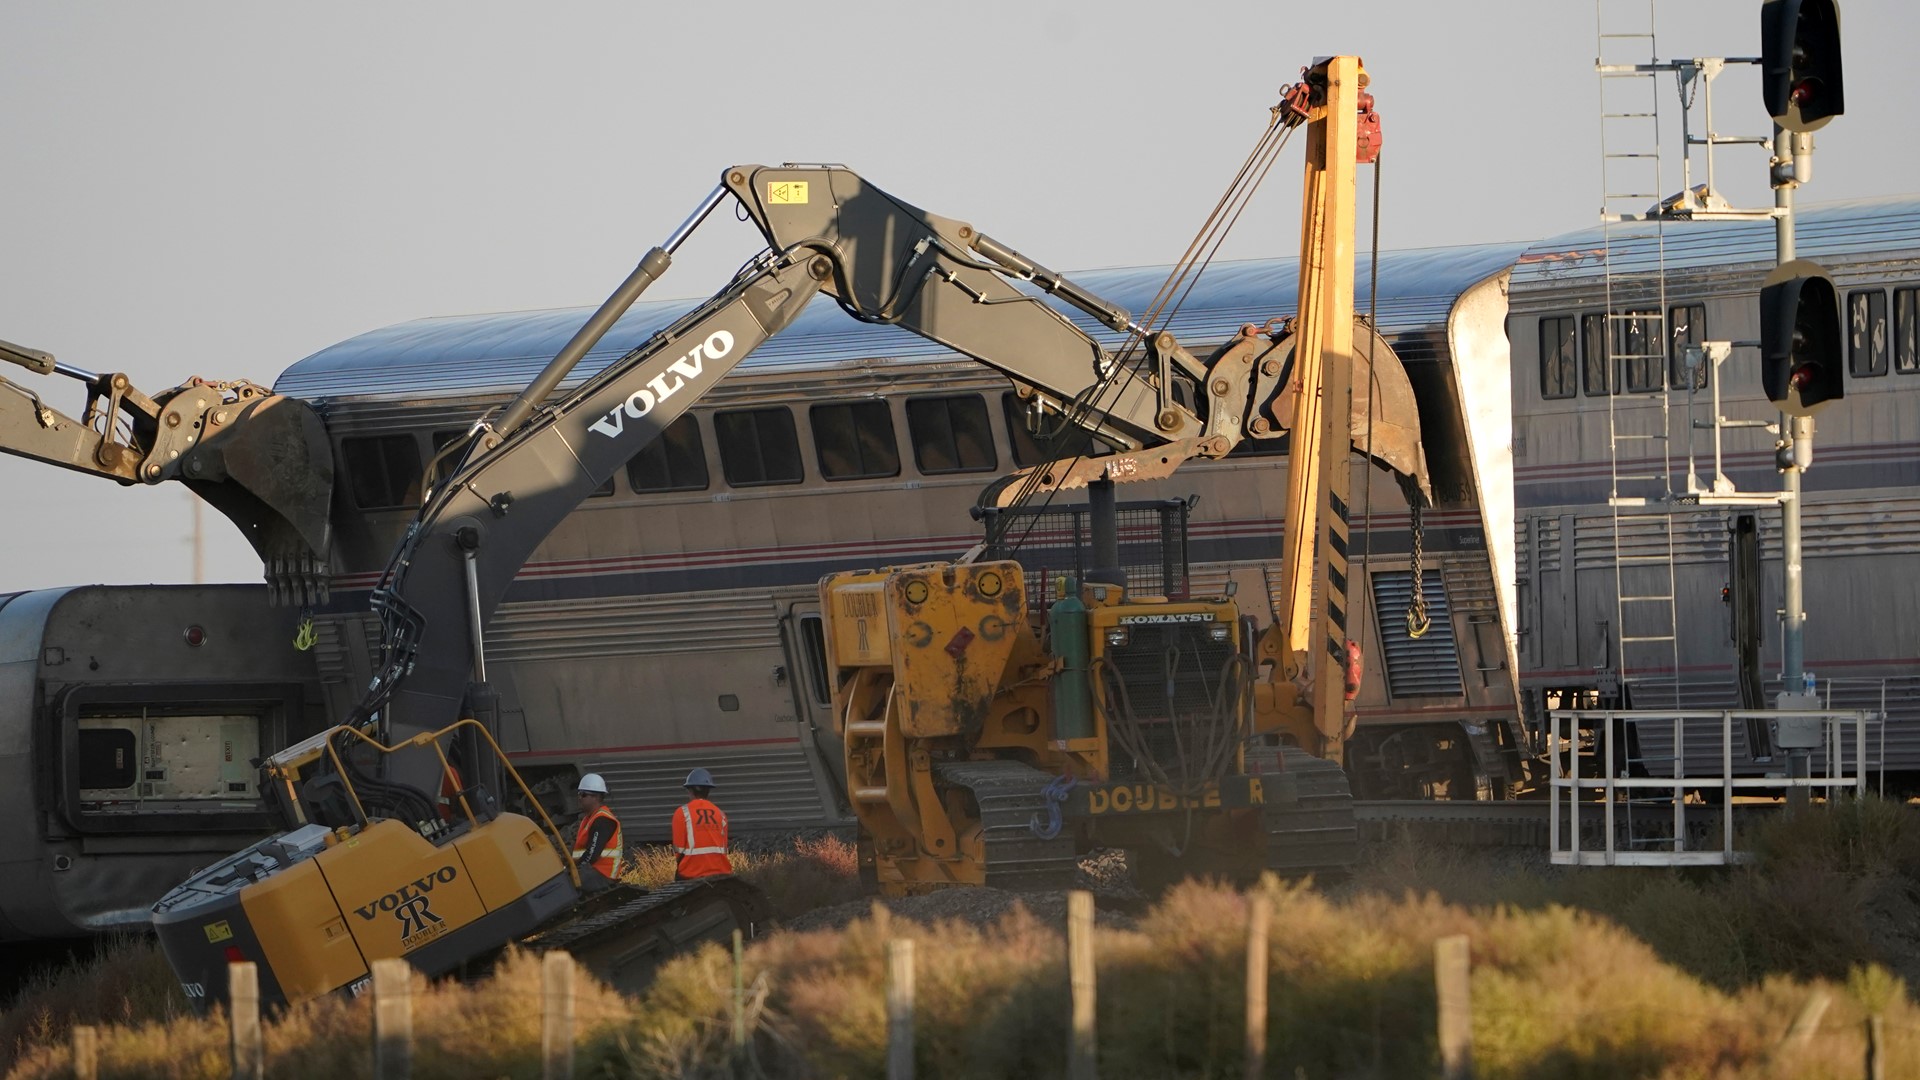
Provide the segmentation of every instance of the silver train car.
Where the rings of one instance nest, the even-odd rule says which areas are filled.
[[[1721,415],[1738,420],[1777,420],[1761,389],[1757,351],[1737,349],[1717,372],[1687,370],[1683,347],[1698,342],[1758,339],[1758,288],[1775,261],[1773,224],[1667,223],[1663,234],[1614,241],[1612,314],[1611,327],[1602,233],[1596,228],[1543,241],[1521,254],[1511,275],[1512,396],[1518,602],[1517,653],[1529,717],[1553,705],[1602,704],[1709,709],[1740,707],[1729,606],[1721,597],[1730,580],[1729,529],[1736,515],[1753,514],[1761,540],[1767,701],[1779,687],[1780,515],[1775,508],[1682,507],[1662,521],[1640,509],[1622,510],[1618,531],[1609,497],[1688,491],[1687,440],[1690,434],[1701,487],[1712,481],[1711,430],[1713,384],[1717,380]],[[1847,338],[1845,397],[1817,415],[1813,465],[1804,475],[1805,664],[1830,707],[1885,712],[1868,736],[1868,764],[1903,789],[1920,777],[1920,569],[1920,331],[1920,197],[1906,196],[1813,206],[1797,214],[1797,254],[1823,264],[1837,284]],[[1756,426],[1722,431],[1723,473],[1743,492],[1779,492],[1773,433]],[[1670,582],[1616,576],[1616,553],[1657,569],[1671,550],[1671,616],[1656,602],[1621,605],[1619,595],[1659,595]],[[1719,773],[1719,732],[1689,730],[1685,753],[1691,774]],[[1666,363],[1612,354],[1660,352],[1621,342],[1638,324],[1667,330]],[[1671,734],[1643,738],[1646,768],[1663,776],[1672,766]],[[1621,624],[1630,637],[1674,637],[1673,646],[1622,655]],[[1653,295],[1621,287],[1664,267],[1664,314]],[[1734,757],[1749,773],[1782,767],[1750,762],[1744,731],[1736,731]],[[1667,440],[1620,437],[1665,432]]]
[[[635,838],[663,839],[686,770],[706,765],[721,779],[730,819],[744,831],[846,821],[832,749],[816,584],[829,571],[956,557],[982,538],[970,512],[987,483],[1043,459],[1005,377],[903,330],[854,323],[824,300],[757,352],[551,535],[520,574],[485,636],[488,677],[502,693],[501,736],[523,770],[560,788],[588,770],[605,776]],[[1355,473],[1355,546],[1368,557],[1369,605],[1357,630],[1374,665],[1361,695],[1352,766],[1358,791],[1373,798],[1506,796],[1521,781],[1515,676],[1499,582],[1511,579],[1510,517],[1487,524],[1481,486],[1492,485],[1496,509],[1508,502],[1504,277],[1518,244],[1396,252],[1382,258],[1377,323],[1408,369],[1422,406],[1439,508],[1425,515],[1423,589],[1436,629],[1417,640],[1405,631],[1411,581],[1409,508],[1386,474]],[[437,445],[516,393],[582,321],[583,311],[555,311],[422,320],[363,334],[292,365],[274,389],[313,403],[333,438],[342,491],[334,528],[339,573],[315,653],[329,706],[343,714],[370,676],[375,632],[366,597],[417,504],[422,471]],[[1216,592],[1232,577],[1245,597],[1267,592],[1286,492],[1284,454],[1248,453],[1121,489],[1128,503],[1189,503],[1187,549],[1194,592]],[[1214,265],[1171,324],[1184,341],[1206,347],[1294,308],[1295,262],[1278,259]],[[684,302],[639,304],[582,365],[619,356],[680,314]],[[1078,274],[1085,287],[1134,310],[1146,308],[1165,270],[1144,268]]]

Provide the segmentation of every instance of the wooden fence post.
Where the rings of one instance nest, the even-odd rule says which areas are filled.
[[[736,1064],[745,1059],[748,1042],[745,1017],[744,943],[742,930],[736,928],[732,933],[733,967],[732,1029],[731,1038],[732,1053]]]
[[[97,1080],[98,1072],[97,1034],[95,1027],[84,1025],[76,1025],[71,1030],[71,1041],[73,1061],[73,1069],[76,1080]]]
[[[886,994],[888,1030],[887,1080],[912,1080],[914,1073],[915,950],[913,939],[894,939],[887,943],[888,975]]]
[[[265,1073],[260,1017],[258,971],[254,962],[229,963],[230,1068],[234,1080],[263,1080]]]
[[[409,1080],[411,1072],[412,1040],[411,1007],[411,967],[402,959],[380,959],[372,963],[372,994],[374,1057],[374,1075],[377,1080]]]
[[[1071,1021],[1068,1050],[1068,1080],[1097,1080],[1096,1005],[1096,985],[1094,951],[1094,906],[1092,893],[1075,889],[1068,896],[1068,945],[1071,1009]]]
[[[1472,1021],[1470,991],[1469,940],[1466,935],[1453,935],[1436,940],[1434,948],[1438,1022],[1438,1036],[1443,1080],[1472,1080]]]
[[[1884,1021],[1882,1014],[1874,1013],[1869,1015],[1866,1021],[1866,1056],[1865,1060],[1866,1080],[1885,1080],[1885,1058]]]
[[[1248,1080],[1257,1080],[1264,1075],[1268,1012],[1268,936],[1272,897],[1262,888],[1254,892],[1249,901],[1249,920],[1246,950],[1245,1057],[1245,1075]]]
[[[571,1080],[574,1074],[575,964],[571,954],[556,950],[545,954],[542,959],[543,999],[542,1046],[543,1080]]]

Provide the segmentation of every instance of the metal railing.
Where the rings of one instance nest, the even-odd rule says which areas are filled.
[[[1549,826],[1551,862],[1560,865],[1656,866],[1723,865],[1744,861],[1746,854],[1735,849],[1734,808],[1737,795],[1771,795],[1800,788],[1832,797],[1847,792],[1863,797],[1867,792],[1867,725],[1874,715],[1868,711],[1700,710],[1556,710],[1548,714],[1552,809]],[[1794,778],[1777,775],[1735,776],[1734,736],[1736,725],[1785,719],[1818,722],[1825,751],[1822,775]],[[1629,727],[1671,725],[1672,753],[1670,775],[1647,775],[1647,757],[1629,757]],[[1718,776],[1688,773],[1687,724],[1719,731]],[[1699,817],[1718,811],[1720,847],[1689,849],[1688,811]],[[1672,824],[1669,835],[1635,836],[1632,829],[1649,805]],[[1596,814],[1600,816],[1597,847],[1582,845]]]

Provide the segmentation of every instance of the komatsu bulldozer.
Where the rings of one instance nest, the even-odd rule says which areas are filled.
[[[430,976],[482,967],[509,942],[538,950],[565,949],[610,985],[629,990],[643,984],[659,961],[702,940],[726,940],[736,928],[751,935],[770,915],[759,890],[732,875],[700,878],[650,890],[609,880],[568,858],[569,846],[481,724],[469,719],[390,747],[351,727],[335,727],[274,755],[263,764],[263,789],[289,828],[196,874],[156,903],[152,923],[189,1002],[202,1009],[226,996],[228,963],[255,962],[263,1004],[286,1005],[333,993],[356,996],[369,986],[372,961],[399,957]],[[404,749],[437,753],[448,782],[443,801],[376,777],[376,759]],[[509,782],[536,817],[504,811],[487,782],[459,779],[485,775]],[[464,770],[447,753],[450,743],[464,750]]]
[[[859,821],[862,864],[885,893],[902,894],[947,885],[1059,886],[1071,882],[1080,855],[1095,847],[1125,849],[1143,885],[1190,874],[1342,874],[1358,855],[1352,795],[1340,761],[1351,723],[1346,707],[1360,683],[1360,649],[1347,635],[1350,448],[1364,447],[1393,472],[1416,502],[1429,494],[1411,392],[1399,361],[1353,310],[1354,173],[1379,143],[1364,71],[1355,57],[1335,57],[1313,68],[1288,100],[1299,108],[1309,134],[1298,311],[1287,332],[1249,326],[1205,361],[1208,388],[1222,397],[1251,384],[1243,414],[1209,416],[1208,431],[1290,439],[1279,610],[1261,633],[1231,597],[1171,598],[1129,587],[1120,571],[1113,482],[1171,471],[1164,454],[1123,452],[1039,466],[1024,487],[1057,491],[1078,479],[1089,487],[1093,569],[1031,593],[1018,561],[959,561],[829,575],[820,586],[836,732],[842,741],[848,799]]]

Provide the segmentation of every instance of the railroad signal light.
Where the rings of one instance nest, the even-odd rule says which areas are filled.
[[[1832,117],[1844,113],[1840,21],[1836,0],[1766,0],[1762,5],[1762,36],[1761,67],[1763,98],[1767,109],[1776,124],[1790,132],[1810,132],[1824,126]]]
[[[1765,280],[1760,294],[1762,379],[1768,399],[1790,415],[1811,415],[1826,403],[1844,397],[1843,343],[1836,290],[1830,277],[1811,260],[1794,260],[1778,266]]]

